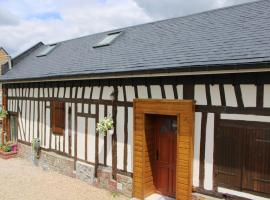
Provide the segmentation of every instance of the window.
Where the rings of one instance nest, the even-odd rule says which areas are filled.
[[[60,101],[52,101],[52,111],[51,109],[52,115],[52,132],[55,134],[62,135],[64,134],[65,124],[65,103]]]
[[[109,34],[102,40],[93,47],[95,48],[105,46],[107,46],[111,44],[112,44],[112,43],[116,38],[120,36],[122,32],[114,32],[116,33],[111,33]]]
[[[38,53],[37,57],[40,57],[48,55],[50,53],[56,48],[57,44],[51,44],[53,45],[48,45],[44,46],[42,50]]]

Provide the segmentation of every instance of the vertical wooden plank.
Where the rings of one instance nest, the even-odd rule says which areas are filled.
[[[115,129],[115,133],[112,136],[112,173],[113,179],[116,179],[117,171],[117,132]],[[113,92],[114,98],[112,108],[113,112],[113,116],[112,117],[114,122],[114,126],[117,127],[117,108],[118,94],[118,90],[117,86],[114,86],[114,94]]]
[[[70,156],[72,155],[72,151],[71,147],[72,143],[72,119],[71,104],[68,109],[68,143],[69,145],[68,152]]]
[[[234,87],[236,96],[237,102],[238,107],[243,108],[244,106],[243,102],[241,89],[239,84],[235,84]]]
[[[202,188],[204,188],[204,182],[205,162],[205,151],[206,135],[206,129],[207,117],[207,113],[203,112],[202,114],[201,129],[201,133],[200,150],[200,163],[199,180],[199,186]]]
[[[134,85],[135,98],[137,99],[138,97],[138,90],[137,85]]]
[[[150,98],[151,100],[152,96],[151,93],[151,89],[150,84],[147,84],[147,90],[148,98]]]
[[[107,166],[107,133],[104,137],[104,165]],[[107,117],[107,105],[104,105],[104,117]]]
[[[184,84],[183,87],[183,99],[194,99],[194,85],[192,84]]]
[[[206,89],[206,93],[207,103],[208,106],[212,106],[211,94],[210,91],[210,85],[208,84],[205,85]]]
[[[173,87],[174,99],[178,99],[177,85],[175,84],[173,84]]]
[[[99,161],[99,134],[96,130],[95,139],[95,177],[97,177],[97,172]],[[99,108],[98,104],[95,104],[96,110],[96,116],[95,121],[96,119],[96,125],[99,121]]]
[[[221,99],[221,104],[222,106],[226,106],[226,102],[225,95],[224,85],[223,84],[219,84],[220,95]]]
[[[262,84],[258,84],[257,87],[257,93],[256,104],[257,108],[263,108],[264,91],[264,85]]]
[[[160,84],[161,92],[162,95],[162,99],[165,99],[166,97],[165,91],[164,84]]]

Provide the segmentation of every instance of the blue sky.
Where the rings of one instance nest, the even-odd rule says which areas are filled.
[[[51,43],[77,37],[107,30],[128,26],[174,17],[182,16],[211,9],[248,2],[254,0],[19,0],[0,0],[0,46],[2,46],[13,56],[19,53],[40,41],[47,43]]]

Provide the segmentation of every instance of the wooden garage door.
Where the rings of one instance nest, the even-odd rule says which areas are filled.
[[[249,191],[267,194],[270,194],[270,126],[268,123],[248,122],[224,120],[221,120],[215,136],[215,153],[214,157],[215,169],[215,185],[235,189],[241,191]]]

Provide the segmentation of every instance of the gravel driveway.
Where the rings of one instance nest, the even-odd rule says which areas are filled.
[[[108,191],[91,186],[79,180],[72,178],[53,172],[49,171],[45,171],[38,167],[33,166],[31,162],[18,158],[8,160],[4,160],[0,158],[0,200],[100,200],[98,199],[105,200],[115,199],[118,200],[125,200],[128,198],[118,195],[114,197],[115,195]]]

